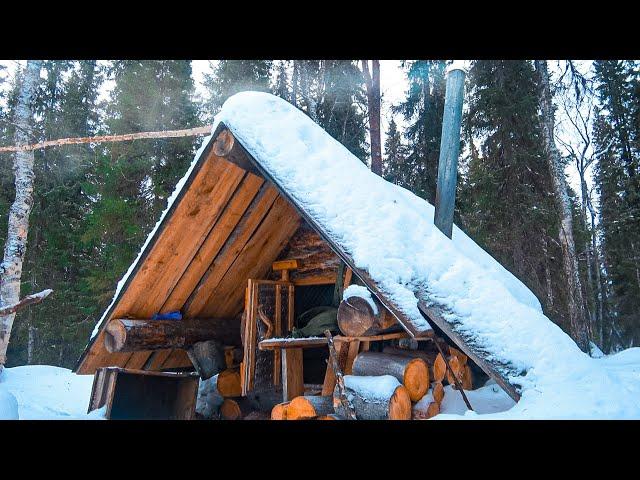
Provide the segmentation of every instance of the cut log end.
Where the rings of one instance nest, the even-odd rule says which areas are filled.
[[[443,382],[434,382],[432,385],[432,395],[436,403],[441,404],[444,398],[444,387],[442,383]]]
[[[121,351],[125,345],[126,337],[126,330],[124,326],[121,322],[113,321],[108,323],[105,329],[104,342],[106,348],[109,353],[113,353]]]
[[[298,396],[291,401],[287,408],[287,420],[309,419],[334,413],[333,402],[333,396]]]
[[[271,420],[287,420],[287,416],[288,408],[291,402],[283,402],[285,403],[276,404],[273,408],[271,412]]]
[[[402,383],[406,388],[410,397],[411,401],[417,401],[423,397],[427,393],[430,384],[429,379],[429,370],[427,365],[422,359],[416,358],[410,361],[405,367],[404,376]]]
[[[216,388],[219,394],[223,397],[237,397],[241,395],[242,391],[241,382],[239,373],[233,370],[225,370],[217,375]]]
[[[238,420],[242,418],[242,413],[241,409],[239,405],[234,399],[226,398],[223,402],[220,408],[220,415],[222,419],[227,420]]]
[[[442,355],[438,354],[436,358],[434,363],[433,368],[434,381],[439,382],[443,381],[447,375],[447,369],[445,361]]]
[[[352,296],[340,303],[338,310],[337,319],[340,330],[345,336],[358,337],[375,335],[387,330],[397,324],[395,319],[379,302],[374,301],[377,309],[376,313],[368,300],[357,296]]]
[[[418,408],[414,408],[412,414],[412,419],[417,420],[424,420],[432,418],[440,413],[440,404],[435,401],[430,402],[426,409]]]
[[[234,146],[235,140],[233,134],[229,130],[225,130],[219,133],[215,141],[212,149],[214,154],[220,157],[225,157],[229,155],[232,150]]]
[[[397,387],[389,403],[389,414],[388,416],[389,420],[407,420],[411,419],[411,400],[407,388],[401,385],[402,386]]]
[[[380,352],[362,352],[356,358],[353,364],[352,373],[361,376],[369,376],[390,375],[394,377],[405,386],[409,394],[411,401],[417,401],[423,397],[428,391],[430,383],[430,378],[428,366],[424,359]]]

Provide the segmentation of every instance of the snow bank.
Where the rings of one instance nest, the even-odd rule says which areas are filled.
[[[15,420],[19,419],[19,413],[18,404],[16,399],[7,389],[0,385],[0,420]]]
[[[6,394],[10,395],[15,403],[15,418],[24,419],[94,419],[103,417],[104,412],[96,411],[87,416],[88,404],[93,380],[92,376],[81,376],[73,374],[70,370],[53,366],[31,365],[4,369],[0,374],[0,418],[4,418],[3,412],[7,405],[11,403],[11,399],[7,400]]]

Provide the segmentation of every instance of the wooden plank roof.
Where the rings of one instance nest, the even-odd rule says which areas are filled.
[[[157,370],[191,365],[183,350],[127,353],[108,353],[104,345],[104,328],[111,318],[148,318],[158,312],[181,310],[186,317],[238,317],[242,312],[246,279],[266,277],[271,265],[303,222],[309,224],[397,318],[411,336],[420,337],[431,334],[431,328],[417,329],[391,299],[387,297],[367,271],[356,267],[349,250],[327,234],[323,226],[292,197],[246,149],[221,122],[206,145],[179,194],[146,247],[123,287],[107,312],[97,334],[93,337],[78,361],[76,371],[80,374],[92,373],[100,366],[116,366]],[[507,379],[518,374],[510,365],[498,365],[490,359],[490,353],[475,345],[473,337],[458,330],[455,321],[444,306],[432,300],[426,288],[415,293],[420,311],[434,328],[447,336],[515,399],[519,398],[518,387]]]

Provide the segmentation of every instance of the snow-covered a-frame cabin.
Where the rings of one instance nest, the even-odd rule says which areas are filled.
[[[367,166],[298,109],[276,96],[246,91],[229,98],[218,115],[211,136],[207,137],[183,179],[179,182],[167,208],[119,286],[76,367],[77,374],[114,370],[145,376],[143,372],[161,372],[184,379],[196,374],[175,374],[181,371],[214,374],[222,396],[232,398],[239,416],[247,413],[242,401],[254,392],[272,392],[279,403],[272,414],[285,418],[294,398],[319,396],[305,405],[319,416],[333,413],[333,404],[318,400],[339,394],[324,328],[332,329],[340,369],[344,369],[346,388],[352,393],[358,418],[410,418],[419,395],[431,395],[423,406],[439,402],[441,383],[464,384],[465,390],[486,373],[516,401],[528,386],[535,386],[540,373],[565,357],[582,355],[575,343],[543,315],[539,302],[531,291],[455,226],[450,240],[433,225],[434,209],[428,202],[370,172]],[[114,382],[104,375],[94,383],[93,406],[100,407]],[[365,412],[364,405],[383,404],[376,412]],[[338,326],[331,326],[332,311]]]

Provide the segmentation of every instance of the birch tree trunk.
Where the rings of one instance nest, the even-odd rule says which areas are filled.
[[[15,154],[13,170],[15,178],[15,200],[10,209],[9,215],[7,236],[3,260],[0,266],[0,305],[9,305],[19,302],[21,276],[29,226],[29,216],[33,205],[34,165],[34,151],[22,151]],[[31,121],[33,114],[31,102],[38,84],[42,62],[30,60],[27,65],[19,95],[14,118],[15,127],[14,144],[22,145],[31,143],[32,130]],[[6,362],[6,353],[15,313],[0,317],[0,369]]]
[[[380,132],[381,115],[380,71],[380,65],[379,60],[372,60],[372,67],[370,72],[367,60],[362,60],[362,64],[367,94],[368,104],[369,129],[371,148],[371,171],[382,177],[381,130]]]
[[[583,351],[589,351],[589,334],[583,299],[574,239],[572,213],[566,183],[559,152],[555,144],[554,135],[555,122],[547,63],[543,60],[535,60],[535,66],[539,76],[539,97],[542,113],[541,124],[544,141],[556,197],[559,204],[561,217],[561,226],[559,232],[559,240],[563,255],[563,266],[568,285],[568,306],[570,321],[571,336]]]

